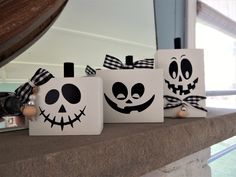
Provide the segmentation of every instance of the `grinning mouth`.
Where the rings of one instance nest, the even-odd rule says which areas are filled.
[[[170,82],[166,80],[165,81],[166,85],[167,84],[169,91],[170,89],[173,93],[177,94],[178,91],[179,93],[179,95],[185,95],[190,93],[190,91],[195,89],[196,85],[198,82],[198,78],[197,78],[192,82],[194,83],[190,83],[187,85],[187,89],[184,90],[183,87],[183,85],[178,85],[176,88],[175,84],[170,84]]]
[[[71,119],[71,118],[68,114],[68,117],[69,121],[65,122],[64,123],[64,119],[62,115],[61,117],[61,121],[59,122],[56,121],[56,116],[53,117],[53,119],[50,119],[50,112],[47,116],[45,113],[45,110],[44,110],[39,107],[40,111],[40,115],[44,115],[42,116],[45,118],[44,122],[46,122],[47,121],[51,123],[51,129],[54,125],[58,125],[61,126],[61,129],[63,132],[64,126],[68,125],[72,125],[71,126],[73,129],[73,124],[76,120],[77,121],[81,122],[80,118],[83,114],[85,116],[84,112],[86,107],[86,106],[82,109],[84,110],[80,110],[80,114],[78,114],[78,115],[74,113],[75,118]]]
[[[132,106],[127,106],[123,108],[118,107],[116,103],[115,103],[111,100],[108,98],[106,94],[104,94],[106,100],[109,105],[115,110],[121,113],[128,114],[129,114],[133,111],[143,112],[141,111],[143,111],[151,105],[155,97],[155,95],[154,95],[146,102],[140,105]]]

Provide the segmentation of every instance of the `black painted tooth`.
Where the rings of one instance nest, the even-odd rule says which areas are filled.
[[[176,94],[177,92],[178,91],[174,88],[172,88],[172,92]]]
[[[64,125],[64,121],[62,116],[61,119],[61,123],[60,121],[61,129],[63,132]]]
[[[79,122],[81,122],[80,117],[78,115],[74,114],[76,118]]]
[[[168,89],[171,89],[171,83],[170,85],[169,81],[165,80],[166,85],[167,83]]]
[[[73,128],[73,122],[68,114],[68,118],[72,128]]]
[[[183,85],[178,85],[179,94],[182,95],[183,93]]]
[[[82,109],[84,110],[80,110],[80,114],[78,115],[74,114],[75,116],[75,118],[71,120],[71,118],[72,117],[68,116],[69,121],[68,122],[64,122],[63,116],[61,117],[61,121],[59,122],[56,121],[56,117],[55,115],[53,119],[54,120],[50,119],[50,114],[46,115],[45,116],[45,112],[44,114],[45,110],[43,110],[40,108],[39,108],[41,113],[45,119],[44,118],[44,122],[49,121],[47,122],[51,123],[51,129],[54,125],[58,125],[61,126],[61,129],[63,132],[64,126],[68,125],[72,125],[71,126],[73,129],[73,124],[77,119],[80,123],[81,122],[80,118],[83,114],[85,117],[85,113],[84,113],[86,106]]]
[[[185,90],[184,93],[185,95],[190,93],[190,90]]]
[[[45,116],[48,120],[50,116],[50,113],[46,116]]]
[[[42,110],[39,106],[40,112],[39,116],[40,115],[43,115],[45,111],[46,110]]]
[[[81,114],[85,116],[84,109],[85,111],[86,105],[83,110],[80,110]]]
[[[41,111],[39,115],[44,115],[42,114],[46,111],[44,110],[45,111]]]
[[[55,122],[56,116],[54,116],[53,120],[51,122],[51,128],[52,128]]]

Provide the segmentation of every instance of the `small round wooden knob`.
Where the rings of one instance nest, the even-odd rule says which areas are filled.
[[[177,117],[181,118],[185,118],[187,115],[187,108],[184,106],[183,105],[178,113],[177,112]]]
[[[31,120],[36,117],[37,113],[37,110],[35,106],[33,105],[25,105],[25,106],[22,111],[23,115],[27,118]]]
[[[32,90],[33,94],[37,94],[39,91],[39,87],[36,86],[32,88],[34,89]]]

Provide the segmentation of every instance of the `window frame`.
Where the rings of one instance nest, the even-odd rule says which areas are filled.
[[[198,16],[197,15],[197,6],[198,0],[188,0],[185,5],[186,7],[186,20],[185,35],[186,42],[185,40],[186,48],[195,48],[196,46],[196,24]],[[207,90],[206,92],[206,96],[225,96],[236,95],[236,89],[234,90]],[[209,26],[211,26],[210,24]]]

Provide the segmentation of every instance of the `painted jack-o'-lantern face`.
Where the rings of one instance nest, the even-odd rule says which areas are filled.
[[[179,58],[181,58],[179,63],[176,57],[172,57],[171,59],[171,63],[169,65],[169,79],[165,79],[165,83],[167,84],[169,91],[170,89],[173,93],[181,95],[186,95],[190,93],[191,91],[195,89],[196,85],[198,82],[198,77],[193,78],[193,68],[191,63],[186,56],[187,55],[183,55]],[[184,84],[183,85],[183,81],[188,82]],[[177,80],[178,85],[172,83],[176,83]]]
[[[78,105],[81,99],[81,93],[78,87],[72,84],[68,83],[63,85],[62,86],[60,90],[53,88],[48,91],[47,92],[45,96],[45,105],[41,104],[39,108],[41,116],[42,114],[45,119],[44,118],[44,122],[48,122],[51,123],[51,128],[55,125],[61,126],[61,130],[63,130],[64,126],[70,125],[73,129],[73,123],[77,121],[81,122],[80,117],[85,114],[84,113],[86,106],[81,110],[78,109],[79,105]]]
[[[112,87],[112,91],[113,95],[116,100],[114,101],[112,101],[105,93],[104,95],[107,102],[113,109],[121,113],[128,114],[132,112],[132,111],[136,111],[140,112],[143,111],[149,107],[152,103],[155,97],[155,95],[154,95],[148,100],[143,103],[143,101],[140,105],[140,101],[142,97],[145,92],[145,88],[143,84],[141,83],[137,83],[133,85],[130,89],[126,87],[126,85],[121,82],[115,82]]]

